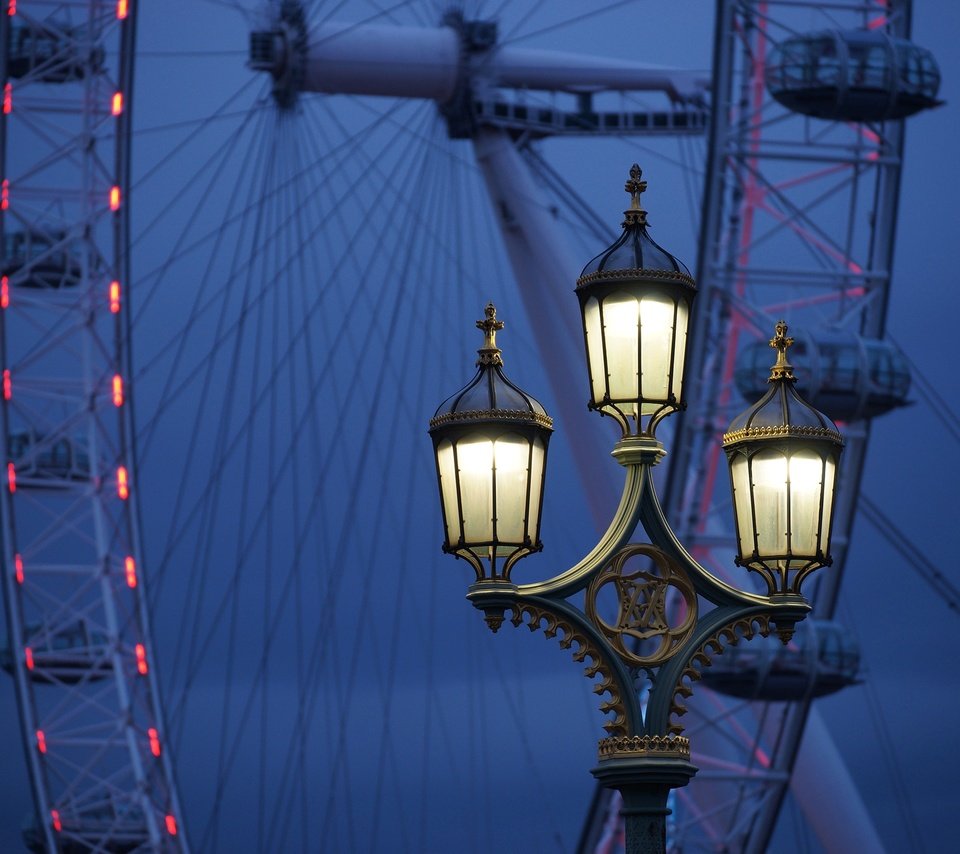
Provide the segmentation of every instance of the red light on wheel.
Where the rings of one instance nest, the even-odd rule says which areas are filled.
[[[24,580],[23,560],[20,554],[16,554],[14,557],[15,577],[18,584],[22,584]]]
[[[144,644],[136,644],[135,649],[135,653],[138,673],[145,676],[148,672],[148,666]]]
[[[122,500],[126,500],[129,496],[129,487],[128,474],[126,468],[122,466],[117,469],[117,491],[118,497]]]
[[[113,402],[116,408],[122,406],[124,401],[123,392],[123,382],[122,378],[118,373],[113,378],[112,387]]]
[[[27,669],[32,671],[35,666],[34,655],[32,649],[26,646],[24,656]]]
[[[127,556],[125,559],[125,570],[126,584],[132,589],[137,587],[137,580],[135,560],[132,556]]]
[[[116,10],[116,15],[117,19],[122,20],[126,18],[128,13],[128,0],[118,0]]]
[[[9,179],[3,179],[2,183],[0,183],[0,210],[7,210],[9,207]]]
[[[38,749],[41,753],[45,754],[47,752],[47,748],[45,736],[44,732],[41,730],[36,730],[36,737]]]
[[[115,280],[110,283],[109,293],[110,311],[115,314],[120,311],[120,282]]]
[[[51,814],[52,822],[54,829],[58,832],[62,831],[62,825],[59,813],[57,810],[51,810]]]
[[[169,834],[174,836],[177,835],[177,825],[175,817],[173,815],[168,814],[165,818],[166,829]]]
[[[118,91],[112,96],[111,107],[112,116],[119,116],[123,110],[123,93]]]
[[[115,185],[110,189],[109,200],[110,211],[116,211],[120,208],[121,198],[120,186]]]
[[[7,469],[8,487],[11,494],[16,492],[16,471],[14,463],[8,462]]]
[[[9,369],[5,369],[3,372],[2,388],[3,386],[3,396],[5,400],[10,400],[12,396],[12,384],[11,373]]]
[[[9,307],[9,283],[7,275],[0,278],[0,308],[5,309]]]
[[[16,15],[16,0],[8,0],[8,15],[12,17]]]
[[[150,744],[150,748],[152,753],[155,757],[159,757],[161,754],[161,749],[158,731],[154,728],[149,728],[147,732]]]
[[[3,104],[3,114],[10,114],[12,107],[12,84],[8,82],[4,85]]]

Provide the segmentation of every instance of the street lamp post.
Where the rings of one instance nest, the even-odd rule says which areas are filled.
[[[591,552],[575,565],[543,582],[516,585],[510,574],[517,561],[540,548],[540,512],[551,420],[541,404],[506,378],[495,334],[504,326],[491,303],[477,325],[485,334],[473,381],[442,403],[431,422],[445,533],[443,550],[469,562],[477,576],[466,595],[495,633],[506,619],[556,637],[582,662],[607,715],[594,774],[602,785],[621,791],[628,852],[665,852],[669,790],[686,785],[696,772],[679,718],[703,667],[728,645],[773,631],[786,643],[810,609],[799,588],[810,571],[830,564],[829,539],[841,439],[835,424],[800,398],[786,353],[792,342],[781,320],[770,343],[777,353],[765,396],[733,422],[722,440],[730,465],[738,545],[737,564],[763,577],[767,593],[748,592],[719,579],[696,562],[676,538],[661,509],[651,471],[666,452],[654,432],[664,417],[682,407],[687,326],[696,286],[685,266],[651,239],[640,196],[647,186],[635,164],[625,187],[632,197],[619,241],[589,262],[577,283],[589,372],[590,408],[615,419],[623,434],[611,453],[626,470],[624,491],[612,523]],[[629,543],[640,523],[650,542]],[[569,600],[583,591],[583,610]]]

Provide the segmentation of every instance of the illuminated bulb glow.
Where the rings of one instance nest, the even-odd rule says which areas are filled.
[[[148,667],[145,648],[143,644],[136,644],[135,651],[138,673],[145,676],[148,672]]]
[[[112,96],[111,111],[113,116],[119,116],[123,110],[123,93],[118,91]]]
[[[129,588],[134,589],[137,585],[137,580],[135,560],[132,556],[127,556],[125,559],[125,570],[126,582]]]
[[[16,471],[14,463],[9,462],[7,466],[8,487],[11,494],[16,492]]]
[[[116,211],[120,208],[121,195],[119,186],[115,185],[110,189],[109,200],[110,211]]]
[[[12,386],[11,373],[9,369],[5,369],[3,372],[3,380],[2,384],[3,388],[3,396],[5,400],[10,400],[12,396]]]
[[[121,376],[118,374],[113,377],[112,386],[113,402],[116,407],[122,406],[124,401],[123,392],[123,381]]]
[[[155,757],[159,757],[161,754],[161,749],[158,731],[154,728],[150,728],[147,730],[149,739],[151,752]]]
[[[9,307],[9,282],[7,276],[3,276],[0,280],[0,308],[5,309]]]
[[[23,560],[20,554],[16,554],[14,558],[15,572],[15,577],[18,584],[22,584],[24,580]]]
[[[117,19],[122,20],[126,18],[128,13],[128,0],[118,0],[116,10],[116,15]]]
[[[9,207],[9,179],[3,179],[2,183],[0,183],[0,210],[7,210]]]
[[[12,84],[8,82],[5,84],[3,98],[3,114],[10,114],[12,107]]]
[[[175,817],[173,815],[168,814],[165,818],[166,829],[169,834],[174,836],[177,835],[177,825]]]
[[[110,284],[109,293],[110,311],[115,314],[120,311],[120,285],[119,281],[112,281]]]
[[[118,497],[122,500],[126,500],[129,496],[129,487],[128,476],[126,468],[122,466],[117,469],[117,491]]]
[[[44,754],[47,752],[47,748],[45,736],[44,732],[41,730],[37,730],[36,733],[37,745],[40,752]]]
[[[26,666],[29,670],[33,670],[35,665],[33,650],[29,647],[25,647],[25,660]]]
[[[16,15],[16,0],[8,0],[8,15],[12,17]]]
[[[57,810],[51,810],[52,823],[55,830],[59,833],[62,829],[62,825],[59,813]]]

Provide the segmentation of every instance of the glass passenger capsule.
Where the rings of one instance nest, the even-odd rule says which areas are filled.
[[[929,51],[904,39],[894,38],[880,31],[853,30],[847,31],[831,30],[787,38],[772,51],[765,69],[766,85],[771,95],[788,109],[817,118],[857,121],[878,121],[903,118],[941,103],[936,97],[941,77],[938,65]]]
[[[824,333],[817,336],[798,336],[793,348],[796,359],[797,388],[805,400],[818,409],[828,412],[837,420],[850,421],[877,416],[895,408],[906,405],[911,382],[909,366],[900,350],[888,341],[866,339],[851,333]],[[738,355],[735,370],[735,384],[746,400],[753,400],[767,389],[763,371],[770,361],[770,349],[765,341],[756,341],[746,346]]]
[[[33,288],[57,288],[74,286],[82,279],[82,267],[80,258],[67,247],[66,236],[62,231],[19,231],[5,232],[3,242],[3,257],[0,272],[11,279],[11,286]]]
[[[32,23],[12,28],[7,66],[8,77],[16,79],[29,78],[48,83],[62,83],[81,80],[89,74],[98,72],[104,64],[105,52],[102,47],[89,45],[78,31],[69,26],[47,21],[42,24]]]
[[[113,667],[107,635],[92,627],[83,619],[71,624],[52,627],[41,625],[29,625],[25,632],[25,648],[30,648],[30,664],[28,676],[34,682],[75,684],[81,681],[99,681]],[[0,667],[12,673],[13,661],[9,648],[0,648]]]
[[[89,481],[91,474],[90,458],[86,451],[71,439],[64,437],[52,440],[32,431],[12,433],[8,439],[8,450],[16,471],[18,483],[22,480],[23,485],[36,488],[52,488],[69,486],[63,481],[78,482]]]
[[[818,697],[828,695],[856,682],[860,663],[860,650],[846,628],[835,622],[809,618],[797,626],[796,634],[790,644],[784,645],[776,637],[758,638],[725,648],[702,673],[702,684],[719,693],[740,698],[770,701],[796,701],[808,697]]]

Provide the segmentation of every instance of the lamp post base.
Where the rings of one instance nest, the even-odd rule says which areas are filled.
[[[697,768],[689,762],[689,741],[681,738],[637,736],[629,738],[604,739],[600,745],[600,761],[592,772],[602,786],[618,790],[622,797],[621,814],[624,818],[626,854],[666,854],[666,818],[672,811],[666,806],[670,790],[685,786],[697,772]]]

